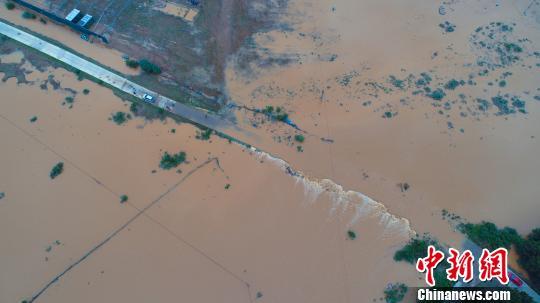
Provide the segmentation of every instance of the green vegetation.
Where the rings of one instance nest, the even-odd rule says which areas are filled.
[[[272,106],[267,106],[263,109],[259,111],[265,114],[273,119],[284,122],[288,119],[288,115],[282,107],[279,107],[275,108]]]
[[[135,69],[139,67],[139,62],[135,60],[129,59],[125,61],[125,64],[129,67]]]
[[[197,131],[196,139],[197,137],[197,139],[205,141],[210,139],[213,132],[211,129],[206,129],[202,131]]]
[[[483,248],[493,250],[502,247],[509,249],[514,245],[519,256],[518,262],[527,272],[533,287],[540,288],[540,228],[535,229],[525,238],[521,237],[513,228],[507,227],[500,229],[493,223],[484,221],[477,224],[467,223],[463,223],[458,226],[459,230],[465,234],[472,241]]]
[[[486,248],[492,250],[502,247],[509,249],[513,243],[515,243],[520,237],[514,229],[507,227],[499,230],[496,225],[485,221],[478,224],[467,223],[463,223],[458,226],[459,230],[467,236],[472,241],[483,248]]]
[[[298,134],[294,136],[295,141],[296,141],[300,143],[303,143],[305,141],[305,137],[303,135],[299,134]]]
[[[22,17],[25,19],[32,19],[32,20],[37,18],[38,17],[34,14],[27,11],[26,11],[22,13]]]
[[[67,96],[69,97],[65,97],[65,101],[66,103],[71,104],[74,102],[74,98],[71,96]]]
[[[499,87],[505,87],[507,83],[506,82],[505,80],[501,80],[498,84],[499,84]]]
[[[84,90],[83,88],[83,93],[84,95],[88,95],[90,92],[90,90],[86,88]]]
[[[124,196],[123,194],[120,198],[120,203],[124,203],[128,201],[128,196],[124,194]]]
[[[384,291],[385,297],[385,301],[388,303],[394,303],[401,302],[403,299],[408,289],[408,288],[405,284],[401,283],[397,283],[395,284],[390,284]]]
[[[438,88],[437,89],[433,91],[429,94],[427,95],[431,98],[438,101],[443,99],[446,95],[444,91],[442,89]]]
[[[160,168],[167,170],[169,170],[176,167],[186,161],[186,154],[185,152],[181,152],[172,155],[167,152],[165,152],[162,157],[161,161],[160,162]]]
[[[11,2],[9,2],[5,3],[5,5],[6,9],[11,10],[13,10],[15,8],[15,4]]]
[[[51,179],[55,179],[58,176],[63,172],[64,164],[63,162],[59,162],[51,169],[50,176]]]
[[[31,123],[33,123],[37,121],[38,119],[38,117],[37,116],[33,116],[30,120]]]
[[[445,86],[446,89],[454,90],[456,88],[460,85],[460,82],[454,79],[452,79],[446,83]]]
[[[119,111],[119,112],[114,113],[111,118],[117,125],[121,125],[125,123],[125,122],[132,117],[128,114]]]
[[[533,285],[536,289],[540,289],[540,228],[536,228],[524,239],[520,239],[516,244],[517,252],[519,256],[518,262],[526,270]]]
[[[230,184],[226,184],[224,188],[227,190],[232,186]]]
[[[394,261],[405,261],[414,265],[418,258],[422,258],[426,255],[429,245],[433,245],[438,248],[439,248],[437,241],[426,235],[422,237],[416,237],[412,239],[401,249],[397,251],[394,256]]]
[[[161,72],[161,71],[160,67],[154,64],[146,59],[143,59],[139,61],[139,64],[142,70],[147,73],[150,74],[160,74]]]
[[[395,261],[404,261],[414,265],[419,258],[424,258],[426,255],[428,250],[428,246],[431,245],[435,246],[437,250],[442,250],[440,244],[435,240],[426,235],[422,237],[416,237],[412,239],[402,248],[395,253],[394,258]],[[449,266],[447,262],[441,262],[437,267],[434,272],[435,283],[437,287],[451,287],[454,283],[448,280],[447,279],[446,270]]]
[[[534,300],[526,293],[516,289],[508,287],[508,288],[504,289],[510,291],[511,295],[511,302],[516,303],[534,303]]]
[[[355,232],[352,230],[348,230],[347,233],[348,238],[351,240],[355,240],[357,236]]]

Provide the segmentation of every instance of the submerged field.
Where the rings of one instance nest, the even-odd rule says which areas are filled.
[[[539,2],[448,1],[432,2],[293,0],[264,7],[259,2],[207,1],[189,25],[176,9],[158,1],[100,3],[95,9],[103,12],[103,5],[121,5],[132,19],[105,14],[98,28],[117,38],[110,48],[94,43],[82,43],[55,25],[25,20],[2,7],[0,17],[56,40],[89,57],[123,73],[139,77],[123,63],[121,56],[138,50],[163,65],[170,63],[159,81],[169,76],[175,84],[208,79],[199,84],[227,99],[226,115],[235,115],[238,125],[256,135],[233,130],[228,134],[265,151],[257,152],[204,130],[122,100],[108,90],[7,39],[0,40],[0,141],[0,168],[0,237],[5,244],[0,254],[0,301],[15,302],[29,299],[44,289],[37,302],[161,301],[218,302],[356,302],[384,301],[384,291],[392,282],[421,287],[423,280],[410,264],[393,261],[394,254],[413,236],[428,233],[442,244],[459,248],[464,238],[454,223],[489,221],[514,228],[523,236],[540,225],[539,188],[540,162],[535,160],[540,151]],[[180,23],[212,42],[191,58],[198,41],[156,50],[151,43],[160,33],[178,38],[182,27],[152,32],[145,30],[157,15],[162,22]],[[250,24],[239,11],[263,23],[274,20],[264,31],[226,33]],[[49,8],[64,13],[72,5],[48,0]],[[191,73],[202,65],[207,75],[201,78]],[[512,250],[512,266],[525,274]],[[60,163],[64,165],[52,178],[54,166]],[[132,47],[142,40],[149,42],[142,48]],[[84,0],[77,5],[93,10]],[[67,267],[66,273],[48,287]]]

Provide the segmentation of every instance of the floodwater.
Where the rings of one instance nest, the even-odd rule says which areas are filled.
[[[0,236],[4,244],[0,252],[0,301],[12,302],[30,298],[62,271],[94,248],[142,209],[154,202],[153,206],[63,276],[39,297],[39,302],[93,302],[114,300],[135,302],[187,300],[191,302],[270,302],[281,301],[302,302],[357,301],[380,298],[387,283],[400,281],[413,285],[419,277],[408,265],[393,263],[392,256],[413,234],[408,221],[389,214],[383,206],[357,193],[345,191],[329,180],[311,179],[307,176],[287,174],[285,162],[263,153],[258,153],[214,136],[208,142],[195,139],[196,129],[188,124],[178,124],[169,120],[149,122],[137,117],[120,126],[108,119],[116,111],[129,112],[129,105],[116,98],[110,91],[86,80],[78,81],[74,75],[62,69],[39,72],[26,63],[28,84],[18,85],[13,78],[1,84],[0,118],[2,147],[0,187],[5,196],[0,202]],[[173,153],[185,150],[188,162],[169,172],[158,168],[160,157],[166,151]],[[64,162],[64,172],[54,180],[49,179],[50,168],[60,161]],[[50,84],[46,90],[39,86],[52,75],[61,85],[55,91]],[[0,57],[1,62],[21,60],[18,52]],[[358,235],[355,240],[348,239],[347,230],[352,230]],[[119,203],[122,194],[129,195],[128,203]],[[74,102],[66,105],[65,97],[74,95]]]
[[[259,57],[269,63],[287,59],[289,64],[252,64],[248,70],[237,67],[242,58],[231,58],[227,74],[228,90],[232,100],[238,104],[261,109],[268,105],[282,106],[297,125],[305,132],[305,143],[274,144],[298,132],[289,127],[266,123],[259,123],[258,132],[272,135],[275,141],[261,146],[312,176],[329,178],[348,189],[361,192],[384,204],[394,214],[408,219],[415,231],[432,233],[444,242],[456,238],[448,223],[440,220],[443,208],[472,222],[487,220],[502,226],[510,226],[525,234],[539,225],[540,209],[537,198],[540,194],[537,182],[540,172],[540,162],[535,159],[540,151],[540,116],[538,58],[531,53],[537,51],[540,38],[539,25],[531,14],[523,15],[529,1],[455,1],[435,2],[371,1],[296,1],[291,1],[281,21],[287,26],[253,36]],[[488,75],[476,76],[487,68],[476,64],[483,49],[473,44],[475,31],[480,26],[487,27],[492,22],[513,25],[510,33],[503,33],[505,41],[525,40],[519,62],[490,70]],[[421,73],[429,73],[432,83],[442,88],[450,79],[464,79],[465,84],[453,89],[445,89],[446,97],[439,101],[413,91]],[[526,104],[526,113],[499,115],[491,102],[492,96],[519,96]],[[485,113],[477,109],[479,98],[488,100],[493,109]],[[239,114],[240,118],[253,125],[252,114]],[[443,27],[446,21],[452,24],[455,30],[447,32]],[[397,184],[407,183],[411,188],[404,193]],[[414,77],[412,88],[407,87],[409,77]],[[296,145],[302,145],[303,152],[296,152]],[[506,85],[499,84],[506,73]],[[320,138],[334,140],[330,144]],[[470,86],[466,79],[474,79]],[[445,14],[439,14],[440,6]]]
[[[281,105],[304,132],[238,111],[239,123],[260,135],[258,141],[250,142],[268,153],[252,151],[214,136],[208,142],[196,139],[196,130],[192,125],[134,118],[119,126],[109,119],[117,111],[129,112],[129,106],[106,89],[60,69],[38,72],[26,63],[30,83],[17,85],[15,78],[0,84],[0,126],[1,153],[0,192],[6,193],[0,204],[0,269],[0,301],[15,302],[30,298],[62,271],[99,245],[98,249],[64,275],[40,296],[39,302],[167,301],[214,302],[369,302],[380,299],[388,283],[402,282],[412,287],[424,283],[411,265],[393,261],[392,256],[412,235],[427,232],[455,248],[463,238],[440,214],[444,209],[473,222],[485,220],[512,227],[525,234],[539,225],[538,189],[540,142],[537,58],[524,55],[537,51],[540,38],[536,16],[524,14],[525,2],[445,1],[441,15],[440,2],[291,0],[282,15],[283,28],[257,34],[253,37],[260,60],[247,70],[237,67],[241,58],[231,57],[227,72],[227,86],[232,102],[252,108]],[[504,39],[527,39],[521,60],[478,76],[485,68],[476,65],[480,52],[471,41],[476,28],[500,21],[514,28]],[[124,67],[119,54],[95,44],[80,45],[76,34],[71,42],[51,24],[23,20],[1,8],[0,16],[46,34],[95,59],[119,70]],[[455,79],[476,82],[445,90],[446,95],[440,103],[422,93],[414,95],[408,81],[395,82],[414,74],[413,87],[422,73],[430,74],[433,89]],[[479,100],[506,95],[526,101],[526,113],[498,114],[494,103],[486,111],[478,109]],[[187,162],[167,172],[158,167],[163,152],[187,152]],[[62,160],[66,170],[55,180],[48,178],[51,167]],[[62,84],[59,89],[39,87],[51,75]],[[0,57],[2,63],[21,62],[21,52]],[[146,206],[152,206],[125,227],[120,228]],[[292,135],[303,133],[306,142],[295,142]],[[455,26],[454,31],[444,31],[445,21]],[[347,239],[347,230],[356,232],[356,240]],[[128,203],[119,203],[122,194],[129,195]],[[68,96],[75,97],[72,105],[65,103]]]

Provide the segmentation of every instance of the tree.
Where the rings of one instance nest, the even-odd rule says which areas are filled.
[[[161,71],[160,67],[154,64],[146,59],[143,59],[139,61],[139,66],[140,64],[141,69],[147,73],[152,74],[160,74],[161,72]]]

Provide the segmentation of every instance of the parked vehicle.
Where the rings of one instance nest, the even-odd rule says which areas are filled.
[[[523,285],[523,281],[516,275],[514,273],[510,272],[509,275],[509,280],[514,284],[519,287],[521,287]]]
[[[143,99],[146,102],[153,104],[155,103],[155,98],[152,96],[148,94],[144,94]]]

